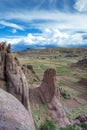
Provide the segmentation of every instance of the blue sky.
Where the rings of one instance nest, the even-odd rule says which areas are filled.
[[[54,47],[87,47],[87,0],[0,0],[0,41],[5,41],[12,44],[13,48],[19,49],[29,47],[33,48],[41,47],[39,48]]]

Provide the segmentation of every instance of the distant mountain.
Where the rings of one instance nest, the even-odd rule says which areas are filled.
[[[12,45],[12,50],[15,51],[22,51],[36,49],[40,49],[53,48],[59,47],[66,48],[87,48],[87,44],[83,45],[77,45],[65,47],[61,46],[56,46],[55,44],[51,44],[47,45],[46,44],[44,45],[40,45],[39,43],[35,45],[30,45],[23,43],[19,43],[21,44],[16,44]]]

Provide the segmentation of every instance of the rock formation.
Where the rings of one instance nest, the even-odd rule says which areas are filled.
[[[78,67],[83,68],[87,68],[87,59],[81,59],[83,60],[79,60],[78,62],[72,64],[71,67]]]
[[[79,116],[74,119],[73,122],[76,123],[83,123],[87,122],[87,115],[82,115],[84,116]]]
[[[19,99],[26,108],[27,110],[29,106],[29,104],[28,92],[29,88],[28,83],[26,78],[21,68],[18,63],[17,59],[12,56],[12,54],[8,53],[6,53],[6,65],[5,76],[7,84],[7,91],[11,93]]]
[[[65,127],[65,126],[70,124],[70,123],[67,117],[66,116],[65,109],[64,111],[63,107],[60,102],[60,94],[59,90],[55,85],[56,76],[55,78],[56,74],[56,71],[53,69],[47,69],[44,73],[44,77],[41,85],[39,86],[41,87],[34,88],[30,88],[30,92],[29,96],[30,94],[30,99],[31,101],[37,98],[37,97],[43,102],[41,103],[47,104],[48,107],[51,112],[51,116],[54,120],[58,122],[61,127]]]
[[[34,125],[33,123],[33,126],[31,121],[32,120],[29,115],[27,110],[25,108],[15,97],[1,89],[0,90],[0,130],[35,130]]]
[[[0,45],[0,79],[4,81],[6,83],[5,90],[13,95],[24,105],[27,110],[28,110],[29,114],[32,124],[32,125],[34,124],[30,109],[29,98],[29,87],[26,77],[21,68],[19,64],[19,62],[17,58],[16,57],[14,58],[11,52],[11,47],[10,43],[7,47],[6,43],[2,42]],[[31,129],[34,130],[36,129]]]

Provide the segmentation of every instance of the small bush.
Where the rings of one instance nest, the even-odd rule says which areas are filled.
[[[43,126],[42,125],[41,130],[56,130],[56,126],[55,125],[52,121],[48,120],[47,120]]]
[[[62,91],[61,94],[64,99],[70,99],[70,95],[65,92]]]
[[[87,130],[87,124],[83,123],[79,124],[79,125],[82,129],[83,130]]]

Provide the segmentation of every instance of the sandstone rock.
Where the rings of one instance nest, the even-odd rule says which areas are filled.
[[[44,77],[42,82],[40,86],[41,87],[36,88],[35,90],[36,92],[35,93],[40,99],[43,103],[50,103],[51,102],[53,97],[55,93],[55,89],[54,80],[54,76],[56,73],[54,69],[47,69],[44,73]]]
[[[11,52],[11,48],[10,43],[7,47],[6,43],[1,43],[0,46],[0,63],[1,61],[0,68],[0,79],[4,81],[1,82],[4,83],[5,81],[6,85],[5,83],[6,86],[0,86],[0,88],[4,89],[5,90],[15,96],[25,107],[28,111],[32,124],[34,124],[34,123],[30,109],[29,98],[29,87],[26,77],[21,68],[19,64],[19,62],[17,58],[15,56],[14,58]]]
[[[2,42],[0,45],[0,64],[1,62],[0,67],[0,79],[4,80],[4,82],[5,80],[7,84],[6,91],[10,92],[17,97],[19,96],[18,100],[19,99],[22,102],[24,106],[28,109],[29,103],[28,104],[29,100],[28,93],[29,90],[27,80],[24,73],[23,72],[19,64],[19,62],[17,58],[15,56],[15,59],[11,53],[11,46],[9,43],[8,47],[5,42]]]
[[[7,53],[11,53],[11,44],[8,44],[7,49]]]
[[[19,98],[18,98],[27,109],[28,109],[29,104],[28,101],[29,103],[28,92],[29,87],[28,89],[28,84],[25,76],[22,70],[21,69],[21,68],[18,64],[17,60],[15,59],[14,58],[12,55],[7,53],[6,56],[6,73],[7,87],[7,91],[11,93],[15,96],[18,97],[19,95]]]
[[[47,69],[44,73],[44,75],[42,83],[40,86],[40,87],[30,89],[30,93],[29,96],[30,94],[30,99],[31,101],[37,98],[37,97],[43,102],[41,103],[47,104],[49,109],[51,112],[51,117],[55,120],[53,121],[57,121],[61,127],[65,127],[65,126],[70,124],[70,123],[67,117],[66,116],[65,110],[63,108],[62,104],[60,102],[60,94],[59,89],[57,89],[55,85],[56,77],[55,78],[56,74],[56,71],[53,69]]]
[[[15,97],[1,89],[0,90],[0,130],[35,130],[34,124],[32,124],[32,121],[31,117],[25,108]]]

